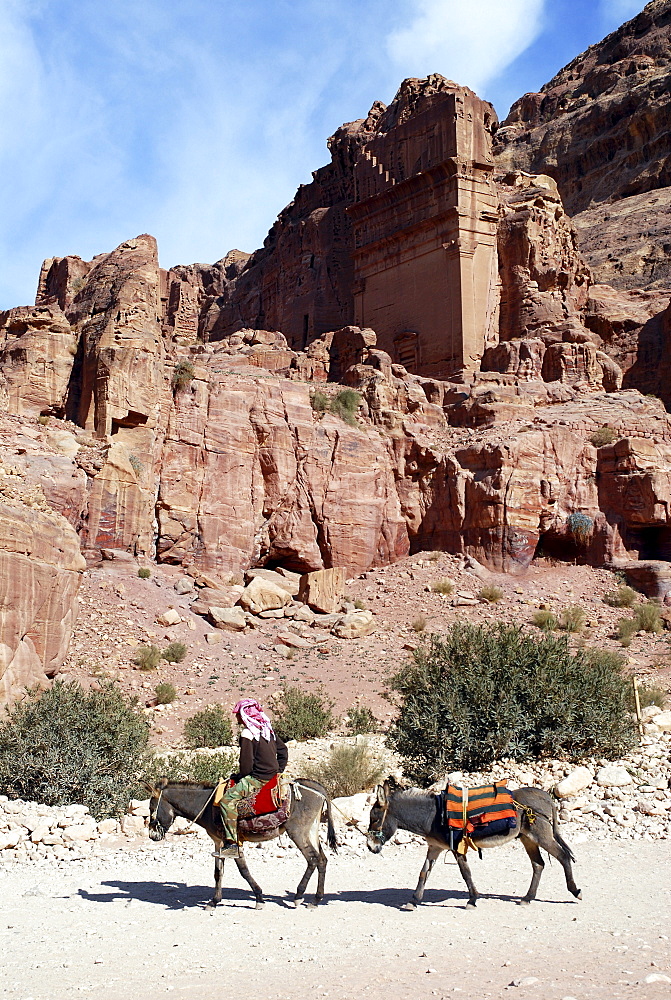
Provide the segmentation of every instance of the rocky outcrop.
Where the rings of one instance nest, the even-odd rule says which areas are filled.
[[[76,336],[58,304],[53,303],[32,307],[19,307],[0,313],[0,370],[4,384],[5,406],[8,411],[16,415],[31,414],[36,415],[52,413],[61,417],[65,411],[65,403],[76,351]]]
[[[527,94],[516,102],[497,133],[494,150],[499,167],[548,174],[555,179],[566,208],[585,237],[580,244],[599,281],[623,287],[671,286],[671,233],[668,211],[671,176],[669,165],[668,95],[671,85],[671,3],[667,0],[652,0],[641,13],[569,63],[539,93]]]
[[[67,652],[76,612],[76,599],[81,572],[85,567],[76,533],[64,518],[51,509],[38,488],[26,489],[23,477],[13,466],[0,465],[0,704],[12,700],[25,688],[42,685],[56,673]]]

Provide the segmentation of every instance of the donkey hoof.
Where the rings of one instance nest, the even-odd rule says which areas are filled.
[[[469,900],[466,905],[466,910],[471,910],[476,909],[476,901],[474,900]]]
[[[582,900],[582,890],[576,890],[574,893],[575,898],[579,900]]]
[[[403,911],[410,912],[416,910],[417,906],[414,902],[408,902],[399,908]]]
[[[289,902],[290,906],[297,909],[301,906],[303,902],[303,898],[297,898]]]
[[[529,898],[524,897],[517,900],[517,905],[528,905],[533,901]]]
[[[255,904],[255,909],[260,910],[258,909],[263,909],[265,906],[265,902],[263,901],[257,900]]]

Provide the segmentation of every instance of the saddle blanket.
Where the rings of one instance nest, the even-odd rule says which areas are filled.
[[[517,813],[512,794],[507,788],[507,780],[500,780],[492,784],[469,789],[464,789],[450,785],[438,796],[440,813],[451,847],[455,849],[463,837],[481,839],[506,833],[517,826]]]
[[[289,787],[278,774],[251,796],[242,800],[238,805],[238,832],[255,833],[268,833],[282,826],[287,820],[289,816]]]

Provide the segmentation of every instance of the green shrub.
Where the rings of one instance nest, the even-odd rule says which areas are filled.
[[[644,631],[654,633],[660,633],[663,629],[660,606],[652,600],[638,605],[634,611],[634,619],[637,631]]]
[[[322,413],[326,412],[329,407],[329,396],[321,391],[315,391],[310,398],[312,408],[315,412]]]
[[[353,602],[355,609],[359,610],[363,610],[367,609],[365,604],[362,600],[357,598]]]
[[[492,585],[484,585],[479,591],[478,596],[480,599],[488,601],[490,603],[496,603],[504,597],[504,592],[500,587]]]
[[[174,641],[167,646],[162,652],[161,657],[168,662],[173,663],[178,663],[183,661],[187,655],[188,651],[188,647],[183,643],[178,641]]]
[[[293,739],[300,740],[323,736],[331,729],[335,721],[332,712],[332,703],[316,693],[305,692],[296,686],[289,686],[283,692],[278,711],[274,713],[274,729],[283,740]]]
[[[147,579],[151,577],[151,570],[147,567],[142,567],[138,569],[137,576],[142,579]]]
[[[155,692],[158,704],[170,704],[174,702],[177,696],[177,691],[174,685],[168,682],[161,682],[155,686]]]
[[[172,389],[176,392],[184,390],[189,386],[195,375],[195,369],[193,363],[186,359],[180,359],[177,363],[174,369],[171,382]]]
[[[539,628],[550,633],[558,628],[559,623],[557,618],[553,612],[547,609],[535,611],[532,619],[532,623]]]
[[[634,635],[638,630],[635,618],[623,618],[618,621],[617,628],[618,636],[621,642],[622,646],[627,647],[631,644],[632,639]]]
[[[606,425],[595,430],[590,436],[590,440],[593,445],[598,448],[607,445],[612,444],[618,437],[618,435],[612,427]]]
[[[134,664],[138,666],[140,670],[148,671],[156,669],[162,657],[159,647],[153,645],[141,645],[137,647],[133,660]]]
[[[348,710],[346,720],[346,727],[349,733],[353,735],[360,735],[375,732],[378,726],[378,722],[371,710],[367,707],[354,706]]]
[[[129,699],[109,681],[86,692],[77,682],[57,681],[51,689],[44,691],[30,690],[25,699],[10,708],[0,726],[0,793],[49,805],[85,804],[96,819],[123,814],[130,798],[131,789],[147,758],[149,727],[134,700]]]
[[[50,419],[49,415],[41,414],[37,419],[39,424],[46,427],[49,423]]]
[[[329,411],[351,426],[356,426],[356,415],[361,401],[361,397],[359,393],[352,389],[344,389],[331,399],[329,406]]]
[[[344,745],[334,747],[326,761],[307,769],[307,777],[320,782],[326,789],[331,797],[349,796],[374,787],[384,775],[385,768],[382,761],[374,754],[366,743],[360,743],[354,746]]]
[[[624,584],[620,584],[615,591],[610,591],[604,595],[604,602],[612,607],[632,607],[637,598],[637,592],[632,588]]]
[[[569,606],[561,611],[559,622],[560,627],[566,631],[572,633],[578,633],[584,628],[586,617],[584,609],[579,606]]]
[[[412,622],[412,628],[416,633],[420,633],[424,632],[427,626],[427,621],[424,616],[420,616]]]
[[[431,587],[432,592],[448,596],[452,594],[454,590],[454,584],[448,578],[442,578],[432,582]]]
[[[129,462],[136,476],[136,477],[140,478],[144,472],[144,468],[143,464],[139,458],[134,454],[129,454]]]
[[[184,722],[184,738],[188,747],[193,748],[229,746],[233,740],[232,724],[229,715],[221,705],[213,704],[197,712]]]
[[[445,636],[432,636],[430,646],[415,651],[412,659],[392,680],[392,688],[400,697],[400,713],[387,740],[404,759],[406,775],[425,784],[452,770],[479,770],[504,757],[519,761],[564,755],[574,760],[586,755],[617,757],[633,745],[634,731],[626,707],[627,682],[619,666],[591,657],[587,651],[571,652],[567,636],[534,636],[517,627],[500,623],[484,626],[456,623]]]
[[[171,754],[167,756],[155,755],[143,774],[144,779],[154,785],[160,776],[172,781],[191,780],[216,785],[220,777],[225,778],[237,771],[239,758],[237,753],[230,751],[221,751],[214,754],[183,753]]]
[[[570,514],[567,520],[567,527],[570,534],[573,538],[575,542],[584,545],[588,540],[593,530],[594,524],[593,519],[589,516],[581,512],[575,512]]]

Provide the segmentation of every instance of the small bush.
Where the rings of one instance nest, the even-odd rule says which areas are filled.
[[[221,751],[214,754],[182,753],[172,754],[168,756],[156,755],[145,770],[143,778],[154,785],[160,776],[172,781],[196,781],[212,785],[217,784],[220,777],[225,779],[237,770],[239,757],[237,753],[230,751]]]
[[[642,685],[638,687],[639,701],[641,709],[654,705],[661,709],[665,709],[667,696],[664,689],[654,686],[646,686]],[[631,711],[635,710],[635,701],[632,687],[629,705]]]
[[[329,406],[329,396],[321,391],[315,391],[310,398],[312,408],[315,412],[322,413],[326,412]]]
[[[144,471],[144,466],[140,459],[134,454],[129,454],[129,462],[136,476],[136,477],[140,478]]]
[[[184,660],[188,652],[188,648],[183,642],[176,641],[169,644],[162,652],[161,657],[168,662],[173,663],[179,663]]]
[[[500,587],[492,585],[484,585],[479,591],[478,596],[480,599],[488,601],[490,603],[496,603],[504,598],[504,592]]]
[[[334,724],[332,709],[333,705],[318,694],[305,692],[296,686],[290,686],[283,691],[278,711],[275,713],[274,724],[275,731],[284,740],[293,739],[300,740],[323,736],[327,734]]]
[[[392,680],[392,688],[400,697],[400,712],[387,740],[403,756],[405,773],[412,779],[426,784],[452,770],[482,770],[504,757],[519,761],[548,757],[621,756],[635,741],[635,731],[625,705],[628,685],[620,667],[590,655],[586,650],[571,652],[568,636],[534,636],[515,626],[501,623],[483,626],[456,623],[445,636],[433,636],[429,646],[415,651],[412,659]]]
[[[612,444],[618,437],[617,432],[611,427],[606,425],[595,430],[590,436],[590,441],[595,447],[599,448],[606,445]]]
[[[570,534],[577,543],[584,545],[588,540],[593,530],[594,524],[593,519],[581,512],[573,512],[567,519],[567,527]]]
[[[357,598],[353,602],[355,609],[359,610],[363,610],[367,609],[365,604],[362,600]]]
[[[162,657],[161,650],[156,645],[139,645],[136,650],[133,661],[141,670],[148,671],[156,669]]]
[[[439,561],[443,553],[437,550],[433,550],[428,556],[427,559],[430,561],[435,563]]]
[[[173,372],[171,383],[172,388],[174,392],[182,391],[189,386],[195,375],[195,369],[193,363],[186,359],[180,359],[177,363]]]
[[[532,623],[539,628],[545,631],[550,632],[556,630],[559,624],[558,619],[552,611],[545,609],[543,610],[538,610],[533,616]]]
[[[660,633],[663,629],[660,606],[655,601],[648,601],[637,606],[634,612],[634,619],[637,631],[644,631],[654,633]]]
[[[621,618],[617,625],[617,630],[618,636],[621,642],[622,646],[627,647],[631,644],[632,639],[634,635],[638,630],[636,622],[634,618]]]
[[[356,706],[348,709],[346,720],[346,727],[349,733],[353,735],[358,735],[372,733],[377,729],[378,722],[371,710],[367,707],[360,707]]]
[[[452,594],[454,590],[454,584],[448,578],[443,578],[433,582],[431,585],[431,590],[432,592],[448,596]]]
[[[184,722],[184,739],[189,748],[200,748],[207,747],[214,748],[231,745],[233,738],[232,724],[228,714],[220,704],[213,704],[199,711]]]
[[[579,606],[571,606],[564,609],[561,613],[559,621],[560,627],[566,631],[572,633],[578,633],[584,628],[586,617],[584,609]]]
[[[174,685],[168,682],[161,682],[155,686],[155,692],[158,704],[170,704],[174,702],[177,696],[177,691]]]
[[[332,798],[352,795],[374,787],[384,775],[384,766],[381,760],[374,754],[366,743],[361,743],[354,746],[345,745],[334,747],[326,761],[307,770],[307,777],[320,782],[327,790]]]
[[[137,574],[139,578],[143,579],[147,579],[151,577],[151,570],[147,567],[140,567]]]
[[[608,592],[604,596],[604,602],[612,607],[625,607],[629,608],[633,606],[637,598],[637,592],[632,588],[624,584],[620,584],[616,590]]]
[[[47,414],[40,414],[37,419],[39,424],[43,426],[47,426],[49,424],[50,418]]]
[[[11,707],[0,726],[0,793],[53,806],[76,803],[85,804],[96,819],[124,814],[132,788],[147,759],[149,728],[135,701],[127,698],[109,681],[86,692],[78,683],[58,681],[47,691],[29,691],[25,699]]]
[[[361,401],[361,397],[359,393],[352,389],[344,389],[331,399],[329,406],[329,411],[351,426],[356,426],[356,415]]]
[[[413,621],[412,626],[413,630],[417,633],[421,633],[425,631],[427,626],[427,621],[424,616],[420,616]]]

